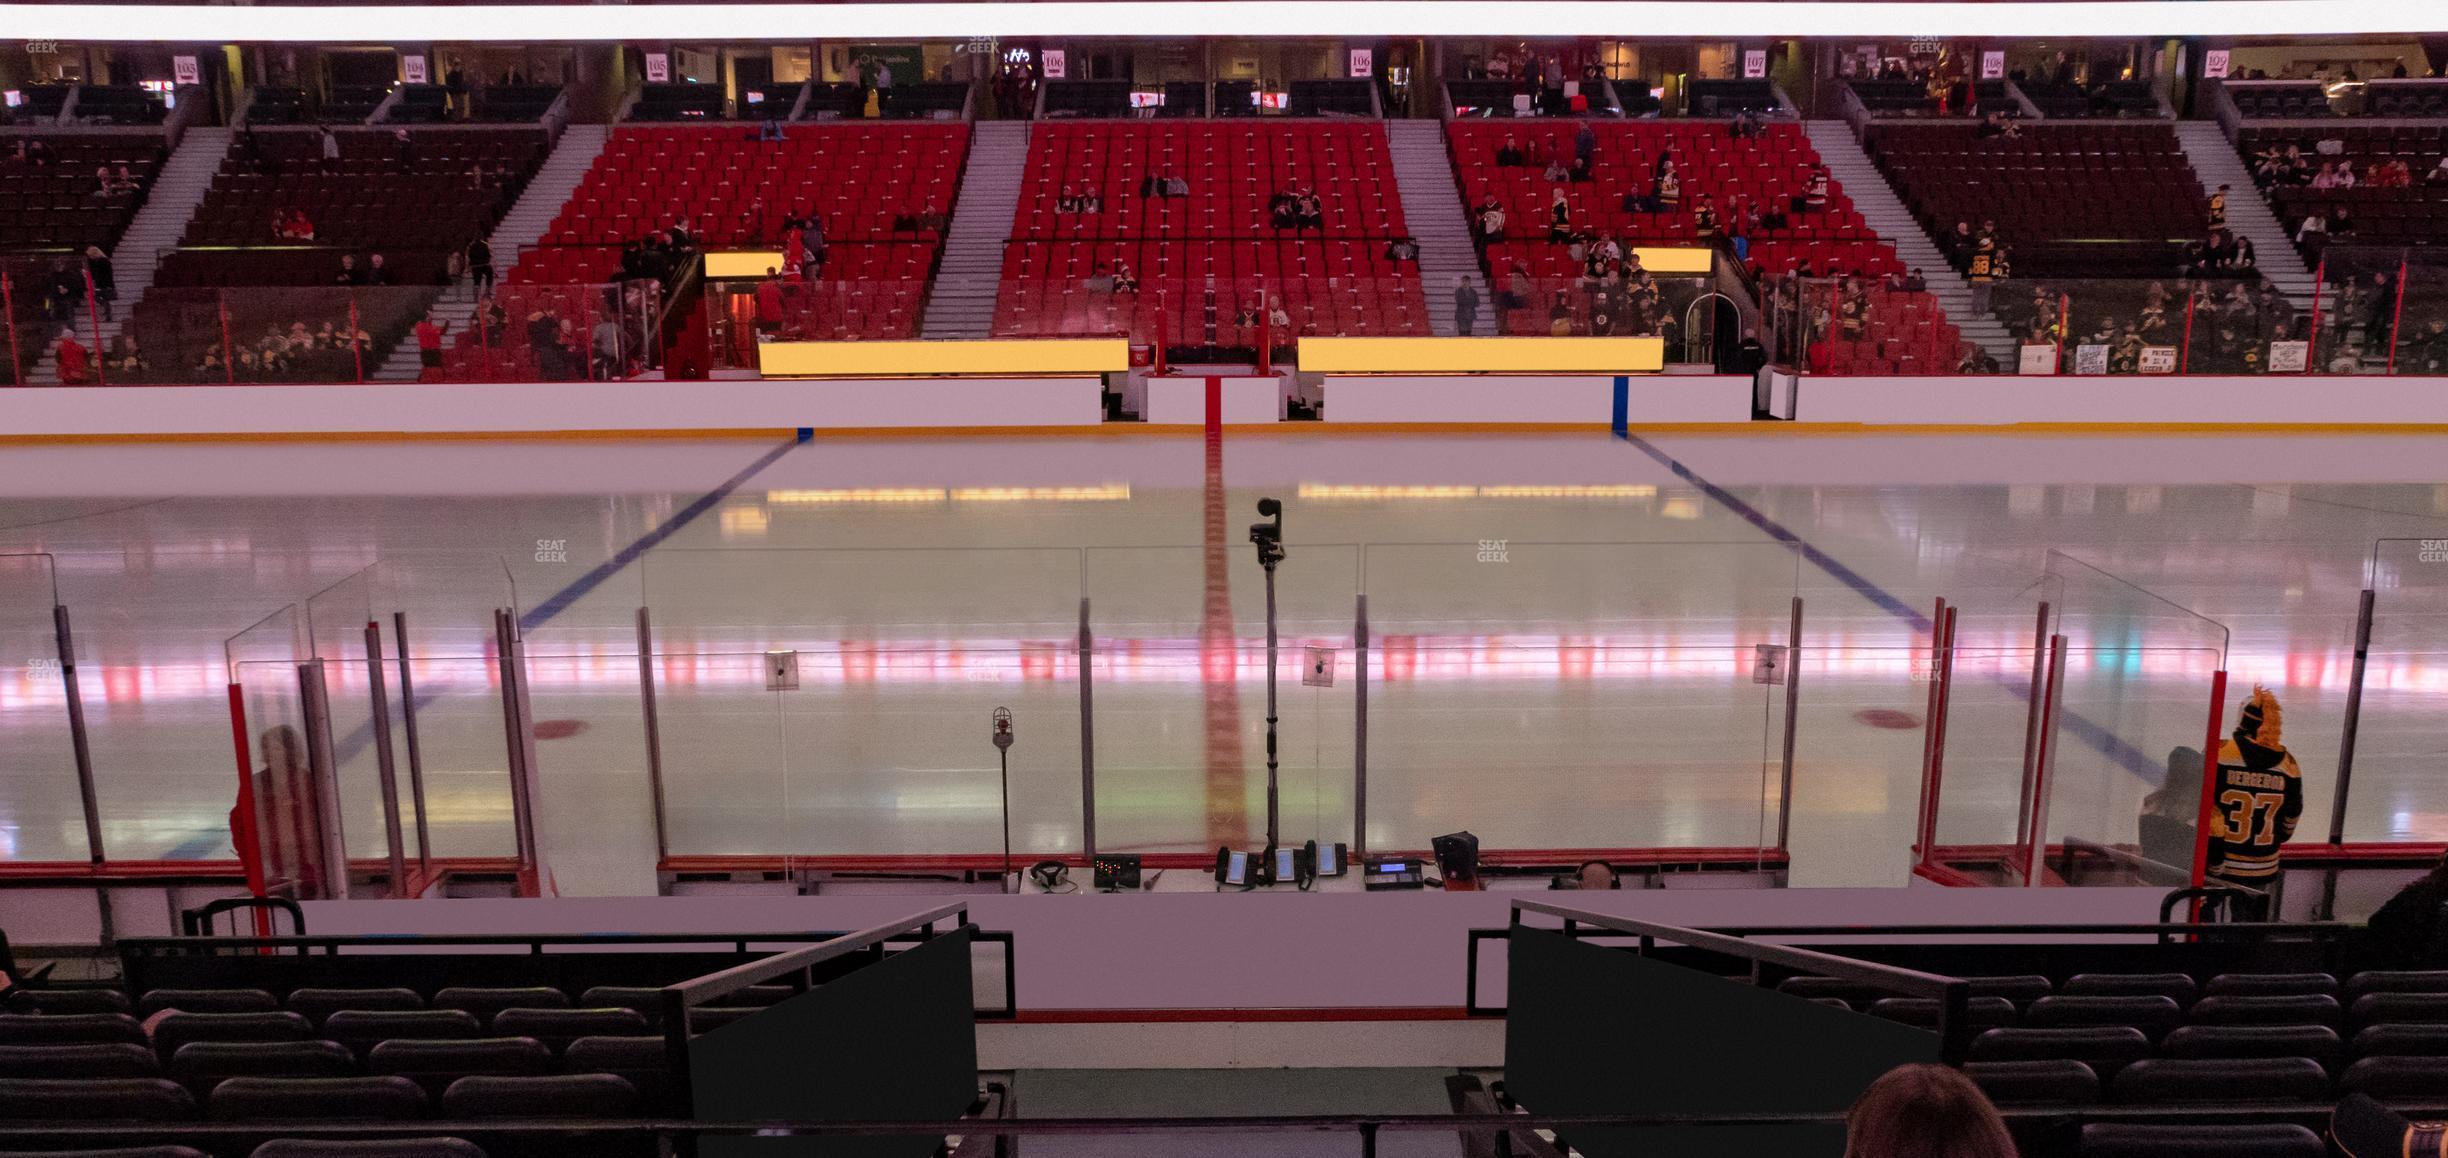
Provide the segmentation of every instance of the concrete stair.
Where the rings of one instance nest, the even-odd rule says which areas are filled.
[[[1421,278],[1432,332],[1440,337],[1458,335],[1454,305],[1455,282],[1458,277],[1478,291],[1479,303],[1472,329],[1473,335],[1486,336],[1497,334],[1493,301],[1472,240],[1446,143],[1443,122],[1430,120],[1390,120],[1385,126],[1407,229],[1419,247],[1418,271]]]
[[[521,248],[541,243],[555,218],[572,197],[607,145],[609,127],[595,124],[568,125],[543,163],[489,237],[498,279],[517,264]],[[400,341],[368,376],[374,381],[415,382],[422,374],[418,351],[412,339]],[[440,319],[451,323],[446,342],[466,328],[476,315],[472,288],[464,283],[446,292],[436,308]]]
[[[973,124],[960,190],[944,240],[944,249],[921,321],[923,339],[976,339],[990,336],[997,301],[1005,244],[1010,235],[1026,163],[1031,121],[986,121]]]
[[[135,304],[151,286],[159,253],[177,246],[229,149],[232,132],[226,128],[189,128],[148,189],[146,199],[111,254],[116,288],[115,319],[100,322],[100,344],[105,352],[115,340]],[[40,333],[41,355],[29,372],[29,382],[58,383],[56,359],[52,352],[56,333]],[[78,326],[79,341],[88,341],[87,326]]]
[[[2258,189],[2240,153],[2217,121],[2177,121],[2174,127],[2181,146],[2206,193],[2213,193],[2221,183],[2229,186],[2226,207],[2227,229],[2253,243],[2258,271],[2299,310],[2309,312],[2313,303],[2314,279],[2301,254]]]
[[[1921,268],[1932,295],[1966,340],[1979,345],[2004,366],[2014,366],[2016,353],[2010,332],[1994,317],[1975,314],[1970,284],[1954,270],[1863,149],[1848,123],[1842,120],[1815,120],[1804,123],[1806,134],[1832,176],[1865,219],[1865,223],[1893,246],[1906,266]]]

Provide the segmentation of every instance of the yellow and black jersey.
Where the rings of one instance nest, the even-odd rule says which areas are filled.
[[[2221,744],[2217,762],[2217,781],[2212,797],[2210,870],[2225,878],[2251,880],[2270,878],[2278,872],[2280,847],[2292,836],[2304,806],[2301,771],[2292,755],[2281,749],[2267,749],[2253,743],[2248,750],[2232,739]]]

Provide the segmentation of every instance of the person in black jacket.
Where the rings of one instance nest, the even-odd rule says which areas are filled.
[[[2141,855],[2151,861],[2185,870],[2188,876],[2195,854],[2205,760],[2200,750],[2179,746],[2168,752],[2166,776],[2161,787],[2145,797],[2137,828]]]
[[[2373,968],[2407,970],[2448,970],[2448,857],[2400,891],[2369,918],[2365,932],[2365,949],[2369,955],[2368,965]]]
[[[99,246],[89,246],[85,250],[85,266],[92,288],[94,300],[99,306],[102,319],[114,321],[115,275],[111,260]]]

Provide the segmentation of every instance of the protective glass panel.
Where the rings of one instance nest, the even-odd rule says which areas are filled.
[[[538,839],[560,896],[656,894],[651,792],[637,658],[633,652],[565,655],[529,653],[526,663],[530,706],[535,725]],[[503,855],[516,846],[506,811],[499,836],[486,832],[491,850]],[[493,729],[494,751],[507,751],[497,718]],[[506,801],[509,791],[505,760],[499,790]]]
[[[57,650],[53,610],[56,600],[51,557],[39,554],[0,555],[0,734],[9,737],[0,754],[0,859],[30,861],[84,861],[88,855],[64,684]]]
[[[2214,677],[2224,661],[2221,652],[2209,649],[2110,647],[2068,649],[2065,659],[2048,781],[2046,837],[2055,859],[2051,867],[2060,883],[2079,885],[2180,885],[2190,883],[2192,849],[2178,829],[2200,811],[2199,787]],[[2141,820],[2147,810],[2176,822],[2165,830]],[[2177,789],[2161,798],[2153,794],[2171,783]]]
[[[792,840],[767,851],[796,854],[916,856],[996,853],[1004,846],[999,752],[992,744],[994,710],[1008,707],[1013,715],[1010,828],[1016,861],[1080,849],[1078,689],[1074,648],[1050,642],[1019,647],[862,646],[796,653],[798,686],[774,693],[782,720],[785,769],[782,786]]]
[[[1096,705],[1098,843],[1100,850],[1122,852],[1209,851],[1222,846],[1257,848],[1266,836],[1266,664],[1264,643],[1226,637],[1202,643],[1099,639],[1093,665]],[[1338,650],[1336,688],[1303,686],[1307,648],[1278,646],[1278,831],[1280,843],[1350,841],[1353,715],[1349,651]]]
[[[1086,580],[1093,615],[1099,848],[1117,851],[1179,851],[1262,845],[1266,836],[1266,576],[1251,546],[1235,541],[1228,547],[1092,548],[1086,552]],[[1351,545],[1293,543],[1276,576],[1278,761],[1278,837],[1282,843],[1350,841],[1355,704],[1353,648],[1359,551]],[[1311,672],[1311,649],[1333,673]]]
[[[328,816],[323,785],[310,771],[306,740],[308,726],[300,688],[299,665],[293,661],[259,660],[234,663],[234,676],[242,690],[249,754],[253,816],[233,815],[233,839],[243,840],[251,834],[254,860],[264,875],[267,895],[318,900],[337,895],[343,882],[334,878],[323,834]]]
[[[1798,686],[1771,687],[1769,730],[1782,741],[1787,694],[1796,694],[1792,820],[1786,845],[1795,865],[1788,883],[1799,886],[1901,886],[1908,877],[1930,681],[1927,647],[1864,647],[1845,642],[1847,636],[1811,616],[1822,606],[1814,600],[1806,611],[1803,647],[1791,665],[1799,674]],[[1781,791],[1782,751],[1772,753],[1767,819],[1773,827]]]
[[[1364,553],[1373,645],[1371,720],[1372,847],[1423,847],[1426,837],[1468,826],[1488,848],[1757,847],[1773,839],[1774,775],[1781,761],[1782,702],[1772,685],[1753,683],[1756,644],[1786,641],[1797,587],[1797,555],[1783,544],[1543,543],[1491,540],[1442,544],[1369,544]],[[1553,768],[1580,770],[1560,799],[1622,798],[1626,809],[1583,809],[1550,832],[1494,823]],[[1439,815],[1402,819],[1406,776],[1411,799]],[[1515,778],[1481,775],[1489,762],[1523,769]],[[1485,790],[1491,798],[1462,808],[1449,802]]]
[[[2391,539],[2376,543],[2370,576],[2374,592],[2373,625],[2357,729],[2352,785],[2343,834],[2348,842],[2436,842],[2448,838],[2448,784],[2440,773],[2448,752],[2448,685],[2439,674],[2448,668],[2448,539]]]
[[[429,855],[436,857],[509,857],[516,854],[516,833],[499,665],[492,658],[416,657],[409,660],[416,739],[416,775],[410,775],[404,711],[395,658],[384,675],[395,711],[404,718],[394,725],[395,780],[401,795],[401,821],[408,843],[405,855],[416,860],[416,789],[421,781]],[[335,735],[336,754],[354,755],[347,740]],[[538,711],[538,729],[543,732],[545,717]],[[352,812],[349,822],[353,832],[359,820]]]
[[[1752,682],[1753,656],[1749,646],[1650,647],[1579,640],[1451,642],[1387,637],[1371,658],[1371,848],[1425,849],[1433,835],[1469,828],[1486,848],[1597,850],[1672,848],[1752,849],[1772,842],[1782,720],[1774,687]],[[1567,800],[1575,806],[1559,814],[1552,804]]]
[[[760,649],[831,645],[843,640],[1002,641],[1070,640],[1078,633],[1081,554],[1072,548],[954,549],[850,549],[795,550],[656,550],[640,560],[643,596],[653,615],[658,647],[678,651],[719,651],[744,645]],[[1002,511],[988,492],[915,488],[847,491],[771,491],[765,495],[768,512],[806,507],[882,517],[903,503],[950,505],[975,512],[984,527]]]
[[[390,853],[381,778],[383,732],[376,726],[366,630],[375,620],[376,567],[369,566],[313,595],[306,604],[307,633],[313,656],[321,660],[330,731],[331,749],[347,856],[352,860],[385,859]],[[403,793],[391,802],[401,818],[403,837],[408,833],[409,805]],[[392,734],[394,772],[405,766],[398,764],[398,736]],[[405,775],[396,776],[394,789],[405,789]],[[414,857],[413,847],[403,847],[403,855]],[[389,686],[392,673],[384,672],[381,679]]]
[[[763,652],[702,653],[659,651],[655,663],[668,848],[673,856],[740,856],[775,853],[801,846],[785,797],[785,723],[778,692],[767,690]]]
[[[2024,760],[2033,719],[2034,650],[2030,648],[1959,647],[1955,651],[1946,713],[1944,754],[1936,790],[1933,838],[1925,859],[1988,884],[2020,884],[2023,853],[2016,847],[2029,788]]]

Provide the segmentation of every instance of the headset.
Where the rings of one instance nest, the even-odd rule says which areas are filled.
[[[1061,861],[1048,859],[1037,863],[1028,870],[1028,876],[1046,892],[1065,891],[1076,891],[1076,887],[1064,888],[1068,882],[1068,866]]]

